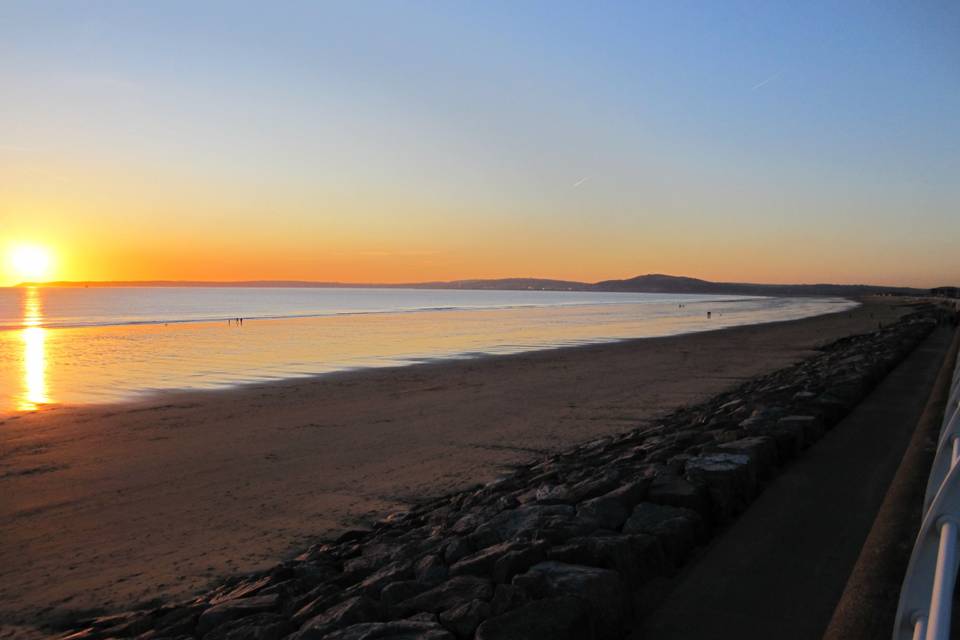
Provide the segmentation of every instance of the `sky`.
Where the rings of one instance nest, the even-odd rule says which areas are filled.
[[[0,4],[0,252],[28,245],[46,247],[54,255],[50,279],[91,280],[181,279],[202,280],[291,279],[355,282],[399,282],[465,278],[544,277],[594,281],[653,272],[729,281],[862,283],[932,286],[960,283],[960,4],[953,2],[323,2],[7,2]],[[18,274],[0,267],[0,284],[13,284]]]

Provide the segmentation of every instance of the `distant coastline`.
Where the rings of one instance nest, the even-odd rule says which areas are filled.
[[[144,281],[62,281],[38,283],[22,283],[16,286],[69,287],[73,288],[96,287],[199,287],[222,288],[228,287],[247,288],[352,288],[423,289],[504,290],[581,291],[647,293],[746,295],[759,296],[828,296],[851,297],[870,295],[930,295],[931,289],[861,284],[778,284],[715,282],[694,278],[661,274],[648,274],[626,279],[601,281],[594,283],[562,280],[531,278],[477,279],[407,283],[352,283],[294,280],[201,281],[156,280]]]

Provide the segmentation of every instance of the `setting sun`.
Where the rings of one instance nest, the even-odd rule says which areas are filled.
[[[22,281],[38,282],[48,278],[51,270],[52,258],[50,251],[44,247],[34,246],[18,246],[11,249],[9,253],[9,261],[11,270],[14,276]]]

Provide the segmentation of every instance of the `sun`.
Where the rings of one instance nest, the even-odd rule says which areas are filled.
[[[12,248],[9,253],[9,262],[13,275],[21,281],[34,282],[42,282],[48,278],[51,270],[52,262],[52,253],[44,247],[32,245],[23,245]]]

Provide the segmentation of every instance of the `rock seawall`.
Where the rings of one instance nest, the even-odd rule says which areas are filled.
[[[851,410],[935,326],[930,314],[920,310],[883,329],[833,342],[812,358],[751,381],[706,402],[673,412],[654,426],[600,439],[519,469],[489,484],[430,501],[384,520],[368,531],[350,531],[262,574],[235,578],[194,601],[79,622],[70,639],[122,637],[221,640],[301,640],[610,639],[623,638],[649,604],[661,581],[672,574],[701,542],[744,510],[780,467],[799,455]]]

